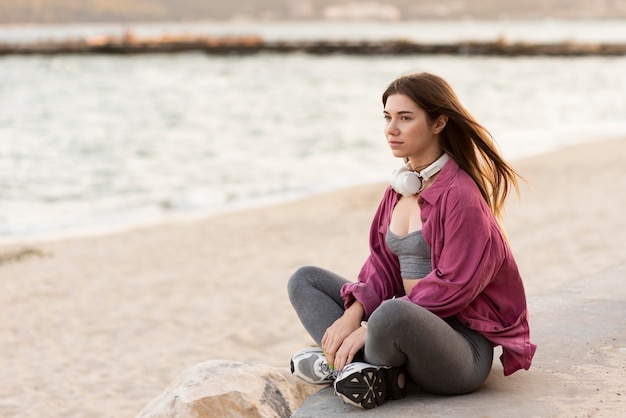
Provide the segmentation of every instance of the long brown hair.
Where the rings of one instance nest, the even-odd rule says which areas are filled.
[[[425,72],[400,76],[390,84],[382,95],[383,107],[391,94],[402,94],[412,99],[426,113],[429,123],[433,123],[439,116],[444,115],[449,119],[440,136],[440,148],[456,161],[458,165],[472,177],[496,218],[501,221],[507,196],[513,187],[519,196],[518,178],[519,174],[503,159],[490,133],[466,110],[449,84],[441,77]]]

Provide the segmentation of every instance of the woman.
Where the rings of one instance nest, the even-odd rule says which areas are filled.
[[[469,393],[479,388],[491,371],[494,345],[502,346],[502,361],[505,376],[530,366],[536,346],[530,342],[525,294],[519,271],[499,222],[507,196],[513,187],[517,190],[517,173],[500,155],[489,133],[464,108],[446,81],[428,72],[399,77],[389,85],[382,97],[386,139],[394,156],[403,159],[406,165],[395,172],[374,216],[370,232],[370,253],[355,284],[318,267],[301,267],[290,279],[288,288],[290,300],[304,326],[321,348],[305,349],[292,357],[292,373],[311,383],[333,383],[336,392],[343,401],[366,409],[378,406],[387,399],[404,397],[405,372],[424,392],[449,395]]]

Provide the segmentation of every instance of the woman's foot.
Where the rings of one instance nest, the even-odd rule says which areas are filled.
[[[293,375],[311,384],[329,384],[333,382],[335,375],[326,358],[321,348],[317,347],[313,347],[299,351],[292,357],[291,364],[291,371]]]
[[[370,409],[380,405],[389,399],[402,399],[405,395],[406,377],[402,368],[396,367],[375,366],[367,363],[359,362],[355,362],[347,365],[343,370],[339,372],[335,380],[334,385],[335,393],[346,403],[358,407]]]

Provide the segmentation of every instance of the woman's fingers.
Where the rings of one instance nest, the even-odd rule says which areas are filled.
[[[350,337],[352,333],[358,330],[360,322],[356,322],[355,318],[359,319],[362,315],[362,312],[353,309],[348,316],[348,309],[342,317],[338,318],[326,331],[321,342],[322,349],[326,356],[328,363],[336,369],[341,369],[345,365],[349,355],[347,352],[343,352],[342,358],[337,365],[337,352],[344,343],[346,338]],[[360,304],[355,304],[352,305],[360,308]]]
[[[332,337],[330,332],[327,330],[322,340],[322,349],[330,366],[334,367],[335,358],[335,354],[339,346],[336,339]]]
[[[350,348],[344,349],[345,342],[337,352],[334,359],[334,365],[337,370],[341,370],[348,364],[352,361],[356,353]]]
[[[337,350],[333,358],[333,364],[335,369],[340,370],[353,361],[354,357],[365,345],[366,333],[366,328],[359,328],[353,332],[345,339]]]

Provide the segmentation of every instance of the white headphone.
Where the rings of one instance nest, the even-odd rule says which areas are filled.
[[[412,171],[408,163],[399,169],[393,172],[390,179],[390,183],[393,189],[405,197],[409,197],[421,192],[424,188],[426,181],[441,170],[449,158],[450,157],[444,152],[437,160],[424,169],[419,172]]]

